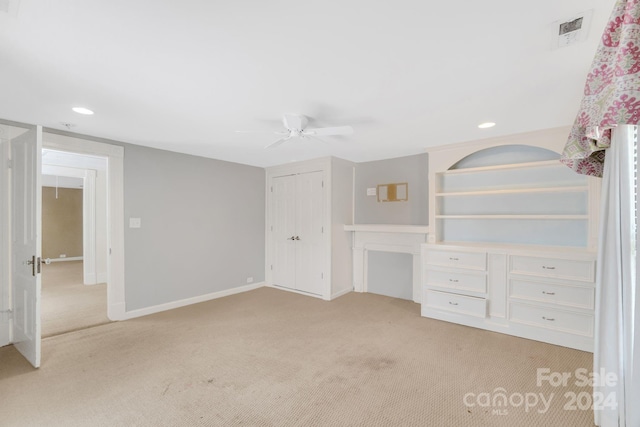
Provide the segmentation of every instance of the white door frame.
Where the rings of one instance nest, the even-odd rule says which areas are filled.
[[[10,178],[10,170],[7,166],[10,158],[10,140],[3,138],[0,142],[0,173],[2,173],[0,180],[0,242],[4,242],[0,245],[0,347],[8,344],[12,341],[11,332],[11,310],[12,306],[11,287],[11,245],[10,230],[11,226],[10,209],[10,201],[9,197],[11,184]]]
[[[42,175],[50,175],[79,178],[83,179],[83,275],[83,283],[86,285],[93,285],[98,283],[96,261],[97,254],[96,245],[96,190],[95,186],[96,174],[96,170],[78,168],[63,166],[42,164]]]
[[[45,131],[43,138],[43,148],[77,153],[82,154],[107,157],[108,196],[107,227],[107,243],[109,250],[107,265],[107,298],[108,302],[107,315],[110,320],[124,320],[126,311],[124,285],[124,179],[123,175],[124,147],[63,135],[49,133]]]

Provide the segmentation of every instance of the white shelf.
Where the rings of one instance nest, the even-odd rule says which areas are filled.
[[[484,195],[523,194],[530,193],[550,193],[573,192],[579,192],[588,191],[588,186],[571,186],[567,187],[550,187],[528,188],[515,188],[505,189],[483,190],[472,191],[450,192],[442,192],[434,194],[437,197],[471,196]]]
[[[577,175],[556,160],[546,160],[523,163],[518,163],[471,168],[437,171],[432,175],[434,192],[431,199],[433,209],[431,213],[433,242],[459,241],[543,245],[572,247],[591,245],[593,226],[593,183],[581,175]]]
[[[530,219],[553,220],[588,220],[588,215],[529,215],[525,214],[519,215],[495,215],[489,214],[485,215],[481,214],[472,214],[468,215],[436,215],[435,219]]]
[[[562,167],[567,167],[557,160],[550,160],[546,161],[540,161],[523,163],[519,163],[499,165],[479,167],[448,170],[444,173],[448,175],[465,174],[483,172],[493,172],[499,170],[503,170],[516,169],[520,170],[528,168],[553,167],[555,166]]]
[[[596,254],[594,251],[584,247],[579,247],[563,246],[563,247],[543,245],[500,243],[480,242],[458,241],[447,241],[429,244],[434,247],[440,247],[444,249],[457,249],[461,247],[470,248],[473,250],[490,250],[493,252],[504,252],[508,251],[512,253],[523,253],[532,254],[536,256],[560,256],[569,252],[573,254],[572,256],[583,256],[587,259],[593,259]]]
[[[382,224],[355,224],[351,225],[344,225],[344,231],[365,232],[396,233],[404,233],[427,234],[429,233],[429,226],[417,225]]]

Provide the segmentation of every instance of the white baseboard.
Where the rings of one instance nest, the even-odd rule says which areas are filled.
[[[298,290],[285,287],[275,284],[265,284],[266,287],[268,287],[284,291],[298,294],[310,297],[315,298],[326,300],[322,295],[313,294],[308,292],[300,291]]]
[[[125,320],[139,317],[181,307],[206,301],[228,296],[253,290],[265,286],[264,281],[252,284],[238,287],[189,298],[144,308],[125,312],[123,316],[120,320]]]
[[[331,300],[335,299],[346,294],[354,291],[353,288],[347,288],[345,289],[337,292],[331,295]]]
[[[66,257],[64,258],[49,258],[47,259],[51,262],[56,262],[75,261],[82,261],[83,259],[83,257]]]

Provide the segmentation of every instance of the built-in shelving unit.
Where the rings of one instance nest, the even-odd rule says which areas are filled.
[[[436,238],[437,242],[463,241],[516,244],[531,244],[576,247],[586,247],[589,243],[589,183],[587,177],[576,174],[556,160],[460,169],[447,170],[435,174],[435,202]]]
[[[487,140],[429,152],[430,206],[429,243],[422,245],[422,316],[429,317],[589,351],[593,349],[597,221],[600,183],[598,179],[577,174],[556,160],[566,138],[566,130],[559,129],[506,139]],[[509,163],[490,164],[487,152],[507,145],[516,152],[518,145],[526,145],[525,155]]]

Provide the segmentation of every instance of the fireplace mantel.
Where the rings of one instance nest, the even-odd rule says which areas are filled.
[[[427,237],[429,230],[429,226],[415,225],[373,224],[344,225],[344,230],[353,232],[353,270],[354,292],[367,292],[368,250],[377,251],[407,253],[413,255],[413,301],[417,303],[421,301],[420,285],[421,281],[420,254],[420,245],[427,242]]]

